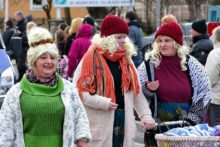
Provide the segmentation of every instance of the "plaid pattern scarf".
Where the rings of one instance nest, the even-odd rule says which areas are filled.
[[[28,69],[26,72],[27,79],[31,82],[33,83],[42,84],[48,86],[54,86],[56,84],[57,80],[57,74],[55,73],[49,78],[45,79],[41,79],[37,78],[35,74],[34,73],[33,69]]]

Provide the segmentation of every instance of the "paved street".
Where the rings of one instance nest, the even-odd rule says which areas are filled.
[[[144,144],[136,143],[135,143],[134,147],[144,147]]]
[[[139,121],[136,121],[137,133],[135,139],[135,146],[133,147],[144,147],[144,133],[145,131],[141,126]]]

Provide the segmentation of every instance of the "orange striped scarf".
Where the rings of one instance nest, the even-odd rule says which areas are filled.
[[[111,73],[104,57],[104,56],[112,61],[116,61],[119,60],[119,63],[122,70],[122,90],[123,90],[127,91],[132,90],[137,94],[139,93],[140,89],[139,85],[136,71],[134,66],[131,62],[131,59],[126,56],[125,53],[125,49],[123,49],[116,51],[111,57],[110,53],[105,52],[100,48],[94,45],[92,45],[86,53],[82,62],[82,69],[81,73],[77,82],[77,86],[79,90],[79,94],[82,99],[82,92],[90,92],[90,94],[96,94],[111,98],[112,102],[116,102],[115,98],[114,87],[114,81]]]

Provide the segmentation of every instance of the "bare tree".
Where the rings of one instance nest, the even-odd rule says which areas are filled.
[[[115,14],[115,12],[116,8],[114,7],[87,7],[87,9],[89,13],[93,18],[98,19],[102,19],[108,14]]]
[[[161,17],[171,12],[169,12],[169,7],[172,5],[179,5],[183,4],[183,0],[161,0]]]
[[[154,8],[155,7],[153,7],[156,2],[156,0],[136,0],[136,2],[138,2],[142,3],[145,7],[145,15],[146,13],[145,18],[142,27],[144,31],[148,34],[150,34],[155,30],[153,22],[153,18],[156,18],[156,12]],[[141,21],[143,21],[142,19]]]
[[[210,0],[212,5],[220,5],[220,1],[218,0]]]
[[[190,15],[190,20],[193,21],[197,20],[198,19],[204,18],[206,16],[203,16],[201,12],[202,12],[202,4],[206,4],[210,1],[208,0],[186,0],[186,2],[188,5],[188,7]]]
[[[51,18],[51,14],[50,13],[52,6],[52,0],[47,0],[47,4],[43,5],[43,9],[45,12],[48,20],[52,19]]]
[[[50,27],[50,23],[49,22],[51,19],[51,14],[50,14],[52,7],[52,0],[47,0],[47,4],[43,5],[43,9],[46,14],[47,18],[47,25],[49,29]]]
[[[146,9],[145,9],[146,22],[145,29],[148,34],[148,30],[150,34],[151,31],[152,33],[152,29],[155,29],[156,17],[156,8],[157,10],[156,6],[157,0],[136,0],[136,2],[140,2],[144,5]],[[169,10],[169,6],[174,5],[178,5],[182,3],[182,0],[160,0],[160,6],[162,7],[158,8],[160,9],[160,15],[161,17],[165,15],[166,14],[170,13]]]

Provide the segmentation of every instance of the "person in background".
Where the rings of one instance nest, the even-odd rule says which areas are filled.
[[[30,14],[26,16],[26,23],[31,22],[33,22],[33,16]]]
[[[220,84],[220,68],[219,70],[220,64],[220,58],[219,60],[220,52],[220,26],[214,29],[212,35],[214,45],[214,49],[209,53],[205,67],[207,71],[211,83],[212,89],[212,97],[210,107],[210,111],[208,115],[210,116],[210,121],[212,126],[219,125],[220,123]]]
[[[67,38],[68,38],[70,34],[69,35],[70,26],[67,26],[64,31],[65,33],[65,40],[67,40]]]
[[[146,60],[139,66],[138,71],[141,82],[142,88],[145,95],[149,102],[153,112],[153,116],[158,122],[184,120],[188,122],[192,125],[203,123],[203,119],[206,112],[208,108],[211,98],[211,86],[206,72],[203,65],[200,63],[193,57],[188,54],[188,48],[183,43],[183,33],[180,25],[174,22],[169,22],[160,26],[156,33],[155,37],[155,41],[153,45],[153,49],[150,53],[146,54]]]
[[[37,24],[35,22],[31,21],[29,22],[27,22],[26,27],[26,31],[27,37],[29,35],[30,31],[32,28],[37,26]]]
[[[58,72],[62,77],[63,78],[71,81],[72,80],[68,79],[68,64],[69,60],[67,55],[64,54],[61,58],[61,59],[58,64]]]
[[[70,48],[71,45],[78,31],[78,30],[83,22],[83,19],[79,17],[77,18],[75,18],[72,20],[69,32],[69,35],[66,40],[65,49],[65,53],[68,55]]]
[[[88,24],[92,26],[93,28],[95,24],[94,22],[94,19],[90,16],[85,16],[83,20],[83,24]]]
[[[129,37],[133,42],[137,49],[137,55],[132,57],[132,59],[136,67],[137,67],[142,63],[143,59],[142,51],[143,49],[143,41],[144,35],[143,37],[143,32],[138,22],[138,18],[135,12],[131,11],[128,11],[125,16],[125,20],[129,27]]]
[[[61,78],[67,79],[68,75],[67,77],[68,65],[68,58],[66,53],[65,52],[65,48],[66,36],[65,32],[60,29],[56,31],[55,34],[55,40],[59,53],[60,60],[58,62],[58,73],[63,77]]]
[[[67,24],[63,22],[64,23],[60,23],[58,26],[58,29],[62,30],[63,32],[68,25]]]
[[[17,81],[20,81],[24,74],[27,68],[26,64],[25,63],[26,59],[27,51],[29,47],[27,38],[26,29],[26,22],[25,20],[22,12],[19,11],[15,13],[15,18],[17,23],[15,29],[15,31],[10,43],[11,47],[10,47],[14,52],[15,57],[18,70],[19,74],[19,77]]]
[[[141,90],[137,74],[136,69],[131,58],[132,54],[135,52],[132,44],[127,37],[129,30],[127,25],[124,20],[116,16],[107,15],[102,22],[100,31],[100,35],[98,34],[94,36],[94,39],[92,44],[86,53],[75,71],[73,80],[74,86],[76,86],[87,113],[89,120],[91,130],[92,138],[91,142],[88,145],[92,147],[117,147],[121,146],[128,147],[133,147],[136,128],[135,124],[133,107],[135,108],[141,120],[142,127],[149,129],[155,127],[155,122],[152,117],[148,104]]]
[[[25,33],[26,33],[26,21],[22,12],[21,11],[17,11],[15,14],[15,19],[17,24],[16,25],[16,29],[20,31],[18,32]]]
[[[65,53],[65,32],[63,30],[59,29],[55,32],[55,34],[54,35],[56,44],[59,52],[59,56],[62,57]]]
[[[28,40],[30,47],[27,54],[28,69],[20,82],[15,85],[9,90],[3,103],[2,108],[0,111],[0,146],[32,147],[33,145],[36,147],[73,147],[75,143],[77,147],[87,147],[87,143],[91,137],[87,115],[79,97],[78,96],[74,87],[70,82],[61,78],[56,72],[58,57],[58,50],[49,31],[43,28],[36,27],[31,30]]]
[[[4,43],[6,47],[6,48],[7,53],[10,49],[10,41],[14,33],[14,25],[12,21],[13,20],[7,20],[5,23],[5,31],[4,31],[2,36]]]
[[[91,44],[91,39],[93,35],[93,27],[91,25],[87,24],[82,24],[78,31],[78,32],[70,48],[70,50],[68,56],[69,61],[68,62],[68,71],[67,73],[68,77],[72,78],[73,76],[73,74],[76,68]]]
[[[14,71],[13,69],[13,71],[15,75],[14,76],[15,80],[14,78],[15,82],[14,80],[15,83],[18,78],[19,78],[19,74],[16,62],[16,57],[12,48],[11,40],[15,32],[14,25],[12,21],[12,19],[11,21],[10,19],[6,21],[5,24],[5,31],[4,31],[2,36],[4,44],[5,44],[6,52],[10,58],[11,63],[12,63]],[[19,47],[15,48],[18,49],[18,48]]]
[[[209,37],[207,33],[207,27],[205,19],[201,19],[203,20],[198,20],[192,23],[192,27],[191,31],[193,42],[192,50],[191,50],[190,54],[196,58],[201,64],[205,65],[207,58],[207,57],[209,53],[213,48],[213,44]]]
[[[93,35],[97,34],[98,32],[98,28],[97,30],[96,24],[93,17],[89,16],[85,16],[83,20],[83,24],[88,24],[92,26],[93,28]]]

